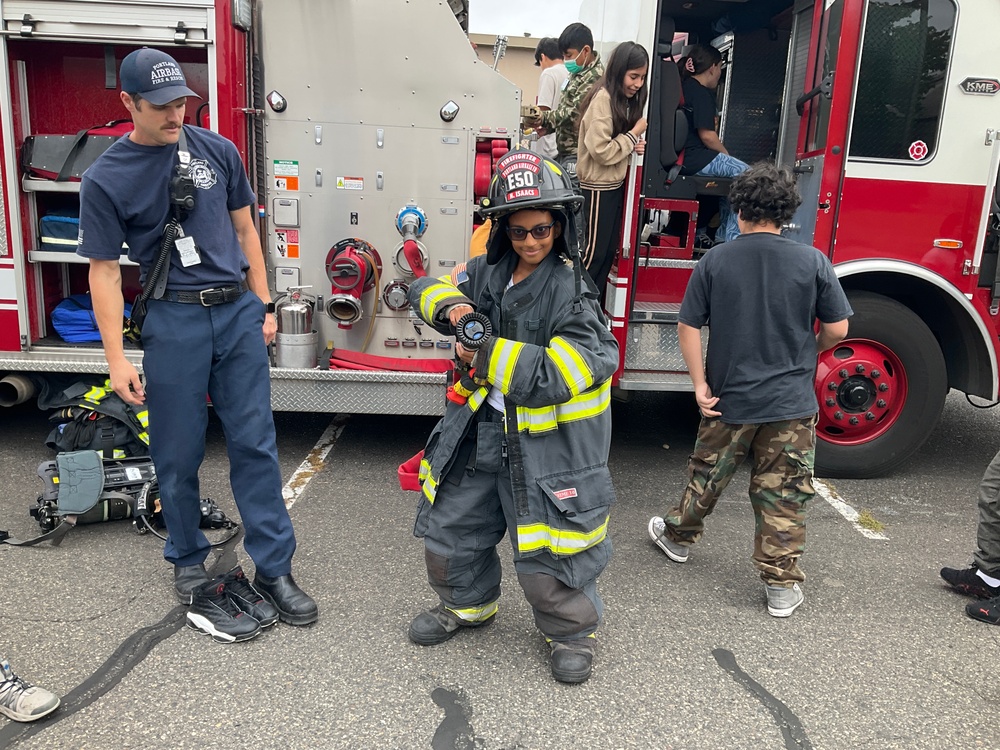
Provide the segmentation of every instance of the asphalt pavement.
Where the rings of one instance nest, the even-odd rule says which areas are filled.
[[[280,624],[252,642],[222,646],[184,626],[184,609],[176,605],[161,544],[124,521],[78,527],[58,547],[0,548],[0,648],[21,675],[64,696],[53,716],[28,726],[0,720],[0,748],[178,749],[183,748],[371,748],[453,750],[532,750],[546,748],[713,749],[1000,748],[996,666],[1000,629],[966,618],[963,598],[942,586],[937,569],[969,563],[976,533],[975,491],[983,470],[1000,444],[1000,411],[977,410],[952,393],[940,426],[916,457],[890,478],[829,483],[846,502],[885,524],[885,540],[866,539],[830,504],[818,498],[809,510],[804,604],[786,621],[767,616],[763,588],[750,562],[753,519],[746,493],[747,473],[739,473],[708,520],[708,530],[683,567],[670,562],[646,537],[646,522],[680,494],[697,421],[690,394],[641,394],[629,403],[617,403],[611,465],[619,500],[612,512],[613,561],[600,581],[607,611],[592,679],[578,687],[555,683],[548,672],[547,649],[517,585],[505,540],[505,591],[495,623],[427,649],[407,642],[409,618],[435,602],[424,572],[422,544],[412,536],[415,496],[397,488],[395,467],[421,447],[433,419],[355,415],[345,420],[322,467],[313,448],[331,424],[331,415],[278,414],[279,454],[286,481],[305,460],[311,469],[298,475],[292,515],[298,537],[295,577],[320,602],[320,621],[306,629]],[[28,510],[43,485],[34,472],[48,458],[46,416],[31,406],[0,411],[0,526],[23,538],[38,532]],[[222,429],[212,419],[201,490],[234,518]],[[253,566],[237,543],[209,558],[219,572],[240,561],[251,576]]]

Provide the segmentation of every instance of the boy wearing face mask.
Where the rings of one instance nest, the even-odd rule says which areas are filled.
[[[604,73],[604,67],[599,54],[594,48],[594,41],[591,29],[578,21],[566,27],[558,38],[558,45],[563,55],[565,68],[569,75],[565,83],[558,105],[555,109],[541,112],[541,118],[535,124],[547,132],[555,132],[557,153],[556,160],[567,172],[574,190],[580,193],[576,167],[577,163],[579,124],[579,108],[582,101],[593,86]],[[586,228],[582,209],[577,209],[575,216],[580,237],[586,237]]]

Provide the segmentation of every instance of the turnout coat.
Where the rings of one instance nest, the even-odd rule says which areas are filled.
[[[420,468],[422,488],[421,504],[433,504],[438,487],[451,471],[464,471],[467,467],[454,465],[463,439],[470,429],[490,427],[476,422],[475,414],[485,403],[491,385],[504,394],[505,416],[502,441],[509,468],[516,515],[516,529],[510,529],[517,556],[526,557],[547,553],[559,559],[601,546],[603,554],[585,556],[593,562],[580,567],[602,569],[612,552],[608,532],[609,510],[615,496],[607,465],[611,433],[610,380],[618,364],[618,346],[595,299],[577,294],[573,267],[552,251],[530,276],[506,290],[519,257],[509,251],[492,267],[483,255],[474,258],[447,277],[417,279],[408,291],[411,304],[423,320],[443,334],[453,334],[447,312],[455,304],[468,304],[490,318],[495,335],[478,351],[473,364],[478,384],[466,377],[455,389],[469,397],[464,405],[448,401],[446,414],[430,434]],[[585,579],[566,582],[573,587],[585,583],[586,571],[577,571]]]

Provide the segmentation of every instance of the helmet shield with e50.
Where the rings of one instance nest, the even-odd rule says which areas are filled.
[[[487,264],[496,264],[512,247],[506,232],[501,230],[506,217],[517,211],[528,209],[556,211],[558,219],[565,219],[563,235],[567,248],[567,255],[576,261],[578,257],[578,239],[573,215],[583,198],[573,190],[569,177],[557,164],[525,149],[518,149],[510,152],[500,159],[490,185],[488,195],[481,203],[481,214],[492,219],[494,225],[487,246]]]

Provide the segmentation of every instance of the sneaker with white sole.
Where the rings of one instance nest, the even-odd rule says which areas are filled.
[[[214,641],[222,643],[240,642],[254,638],[261,633],[261,625],[256,619],[239,609],[228,594],[225,581],[219,577],[193,589],[191,606],[187,614],[188,626],[212,637]]]
[[[796,582],[790,587],[766,584],[767,604],[768,613],[775,617],[782,618],[789,617],[804,600],[804,593]]]
[[[687,561],[689,553],[689,547],[675,542],[667,535],[665,520],[661,517],[655,516],[650,519],[648,526],[648,533],[653,542],[667,555],[669,559],[677,563],[683,563]]]
[[[40,687],[33,686],[14,674],[7,660],[3,659],[0,663],[0,713],[18,722],[32,722],[54,712],[60,704],[60,697]]]

